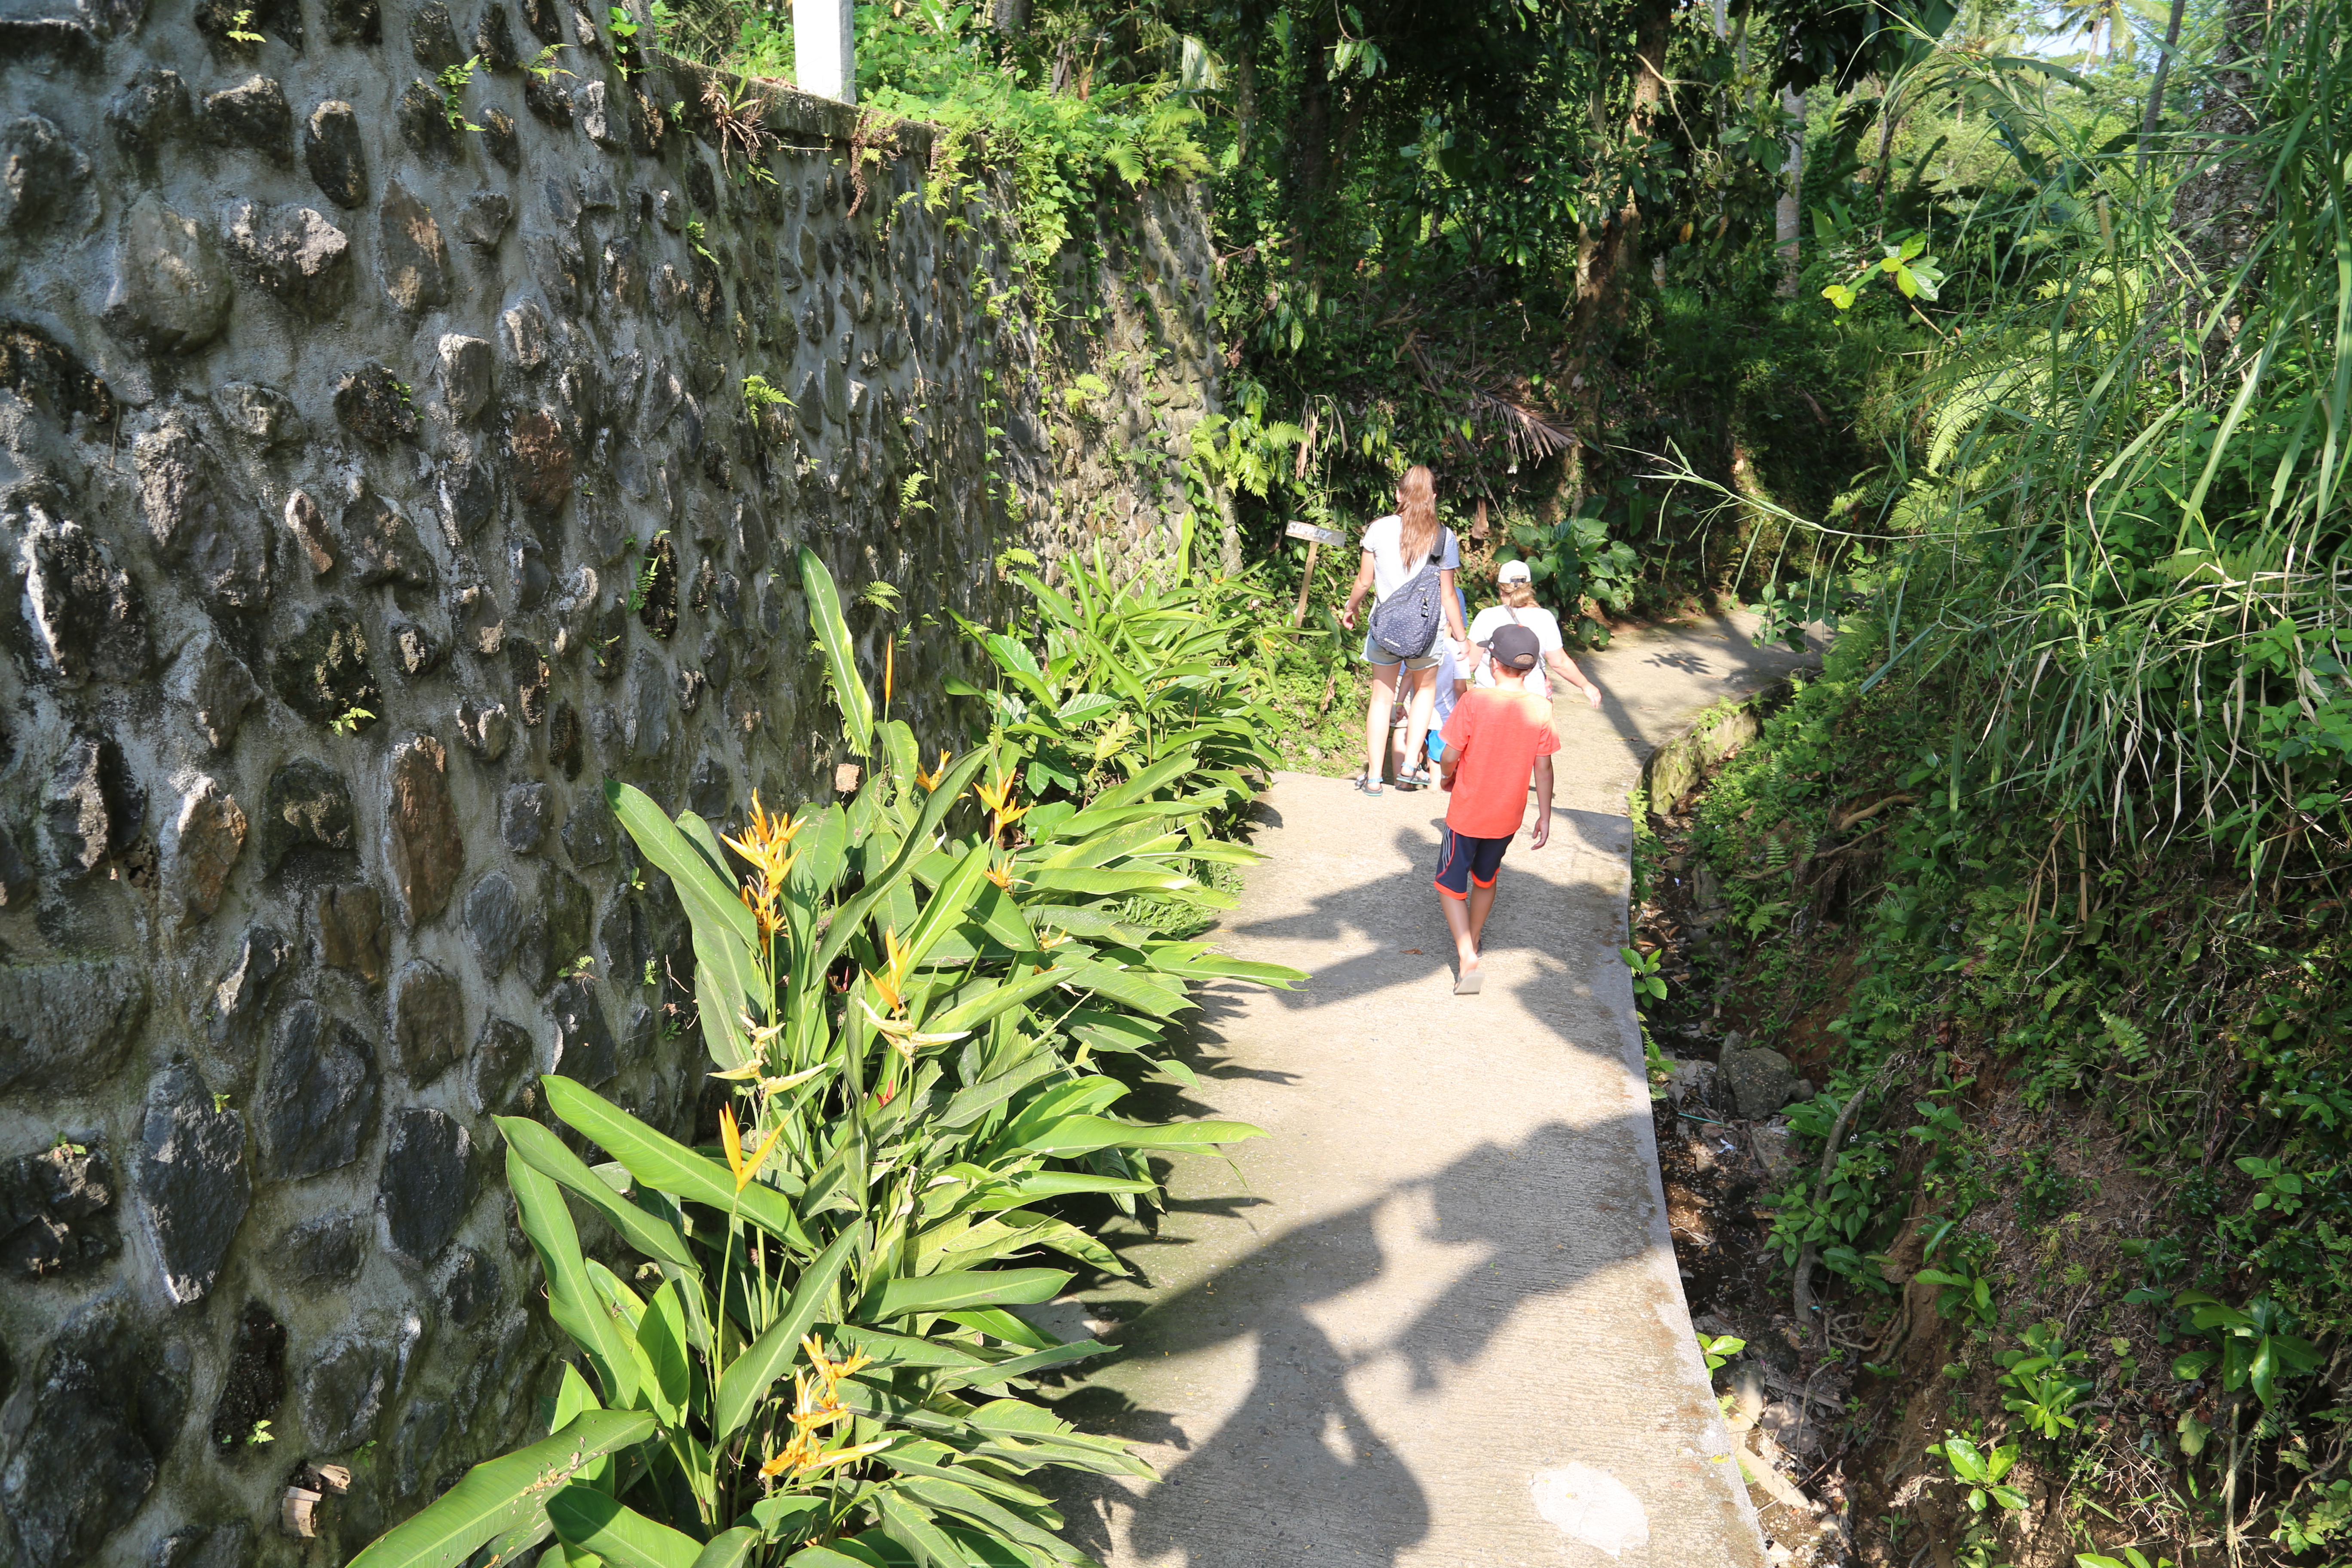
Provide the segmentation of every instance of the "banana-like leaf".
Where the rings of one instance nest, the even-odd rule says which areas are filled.
[[[550,1316],[590,1356],[607,1404],[625,1407],[634,1403],[638,1387],[635,1363],[628,1342],[592,1280],[560,1185],[532,1167],[510,1144],[506,1163],[509,1184],[516,1199],[520,1226],[540,1258],[547,1284]]]
[[[989,761],[987,750],[974,746],[931,792],[914,830],[908,834],[891,863],[835,912],[826,941],[811,960],[810,972],[822,975],[849,942],[862,931],[872,909],[910,876],[914,864],[932,850],[932,833]]]
[[[887,1559],[876,1553],[850,1555],[826,1545],[812,1545],[804,1548],[785,1561],[785,1568],[891,1568]],[[835,1544],[846,1547],[855,1543],[845,1542]]]
[[[1051,1349],[1063,1342],[1018,1316],[1000,1309],[983,1308],[943,1313],[946,1319],[1005,1342],[1034,1350]]]
[[[751,1560],[752,1551],[761,1542],[761,1532],[750,1527],[739,1525],[719,1534],[704,1546],[692,1563],[691,1568],[743,1568]]]
[[[816,553],[804,544],[798,548],[798,565],[812,624],[823,649],[830,683],[843,716],[845,734],[853,750],[862,757],[871,752],[875,716],[871,695],[856,670],[854,648],[833,576]]]
[[[902,942],[909,964],[919,963],[940,939],[968,919],[975,890],[983,885],[992,855],[992,847],[984,841],[970,849],[949,876],[941,881],[916,921],[904,932]]]
[[[1111,1348],[1093,1339],[1064,1344],[992,1364],[982,1371],[955,1374],[953,1381],[985,1389],[1064,1363],[1107,1354]]]
[[[533,1168],[581,1197],[612,1225],[634,1248],[652,1258],[698,1272],[699,1263],[679,1233],[619,1195],[544,1125],[520,1118],[493,1118],[509,1148]]]
[[[1192,886],[1193,879],[1164,868],[1041,868],[1027,870],[1024,879],[1038,890],[1087,893],[1102,898],[1152,891],[1179,891]]]
[[[1082,962],[1075,965],[1067,979],[1075,985],[1154,1017],[1165,1018],[1181,1010],[1198,1007],[1180,987],[1167,984],[1148,972],[1118,968],[1106,963]]]
[[[705,1024],[738,1059],[719,1063],[724,1069],[741,1065],[745,1049],[735,1018],[748,998],[761,998],[757,923],[706,846],[669,819],[644,792],[609,778],[604,784],[605,800],[643,854],[670,879],[688,913],[694,934],[698,967],[697,994]],[[708,827],[695,821],[707,837]]]
[[[1034,1152],[1067,1156],[1107,1148],[1193,1149],[1265,1136],[1264,1129],[1238,1121],[1202,1121],[1150,1126],[1129,1124],[1104,1118],[1082,1115],[1068,1118],[1025,1141],[1022,1146]]]
[[[969,1487],[954,1481],[913,1475],[900,1481],[898,1489],[942,1513],[966,1518],[991,1533],[1004,1536],[1050,1554],[1055,1561],[1069,1563],[1084,1563],[1084,1557],[1047,1531]]]
[[[644,1516],[603,1491],[577,1483],[563,1487],[548,1499],[546,1511],[559,1539],[568,1546],[592,1554],[611,1568],[694,1568],[703,1544],[679,1531]]]
[[[799,1342],[815,1321],[845,1261],[865,1234],[863,1224],[850,1226],[801,1274],[784,1310],[729,1364],[719,1380],[712,1409],[713,1430],[721,1445],[740,1430],[777,1380],[790,1371],[799,1352]]]
[[[1073,969],[1056,967],[1000,984],[959,1004],[945,1015],[929,1017],[923,1024],[925,1032],[946,1033],[974,1029],[1035,995],[1073,977]]]
[[[603,1458],[650,1438],[658,1428],[651,1413],[637,1411],[587,1411],[542,1441],[478,1465],[446,1494],[374,1542],[352,1561],[351,1568],[457,1568],[486,1543],[539,1516],[550,1493]]]
[[[803,1257],[814,1251],[788,1198],[775,1187],[756,1180],[738,1191],[729,1168],[663,1135],[583,1086],[554,1074],[541,1079],[551,1110],[628,1169],[633,1177],[649,1186],[723,1212],[734,1211],[783,1240]]]
[[[635,1330],[635,1341],[649,1375],[642,1390],[667,1426],[681,1425],[693,1382],[686,1314],[677,1280],[667,1280],[648,1301]]]
[[[867,1294],[865,1310],[857,1314],[862,1321],[884,1320],[919,1312],[945,1312],[999,1304],[1033,1304],[1052,1300],[1074,1277],[1067,1271],[1040,1268],[956,1271],[925,1276],[887,1279]]]
[[[886,1534],[912,1552],[923,1568],[972,1568],[972,1560],[942,1532],[928,1510],[910,1501],[898,1486],[878,1491],[875,1500]]]

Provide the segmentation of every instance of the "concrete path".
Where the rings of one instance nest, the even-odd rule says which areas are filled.
[[[1767,682],[1808,657],[1757,649],[1727,620],[1628,636],[1586,664],[1609,695],[1602,711],[1559,700],[1559,795],[1550,845],[1511,848],[1488,934],[1484,994],[1451,995],[1450,944],[1431,879],[1444,797],[1433,791],[1362,798],[1345,781],[1282,773],[1261,806],[1263,864],[1214,941],[1230,952],[1308,971],[1299,990],[1212,994],[1187,1053],[1202,1086],[1130,1107],[1140,1113],[1228,1117],[1257,1123],[1271,1136],[1172,1165],[1170,1210],[1153,1235],[1130,1227],[1119,1248],[1148,1278],[1055,1305],[1056,1329],[1103,1334],[1120,1345],[1062,1405],[1084,1426],[1142,1441],[1160,1482],[1082,1484],[1064,1493],[1074,1541],[1115,1568],[1514,1568],[1540,1564],[1761,1568],[1764,1549],[1692,1335],[1666,1227],[1630,982],[1622,963],[1631,832],[1624,804],[1648,751],[1711,700]]]

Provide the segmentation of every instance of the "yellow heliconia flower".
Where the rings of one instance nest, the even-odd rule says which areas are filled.
[[[887,962],[885,973],[878,974],[868,972],[866,978],[891,1014],[896,1015],[903,1011],[906,1000],[906,976],[911,963],[911,952],[896,938],[895,928],[887,928],[885,935]]]
[[[722,836],[722,841],[735,850],[772,881],[781,883],[790,869],[795,856],[785,852],[806,823],[793,821],[788,812],[772,816],[764,812],[756,791],[752,796],[751,816],[740,838]]]
[[[1015,782],[1013,774],[1007,773],[992,786],[985,784],[975,784],[975,795],[992,812],[992,837],[1001,836],[1005,828],[1026,814],[1031,807],[1011,805],[1015,796]]]
[[[859,1352],[837,1363],[829,1358],[821,1342],[808,1336],[801,1342],[815,1373],[795,1372],[793,1409],[788,1414],[793,1434],[785,1447],[760,1467],[761,1476],[772,1479],[790,1469],[796,1479],[844,1463],[849,1463],[892,1446],[893,1438],[826,1452],[823,1447],[824,1430],[855,1416],[838,1399],[839,1383],[872,1363],[870,1358]]]
[[[928,792],[934,791],[949,771],[951,755],[947,749],[941,748],[935,770],[929,773],[923,772],[919,766],[916,774],[916,782]]]
[[[753,1180],[778,1141],[783,1129],[781,1123],[772,1131],[765,1141],[747,1158],[742,1149],[740,1130],[730,1108],[722,1105],[719,1111],[719,1127],[722,1149],[734,1176],[736,1190],[739,1194]]]
[[[970,1035],[970,1030],[926,1033],[919,1031],[913,1021],[898,1018],[889,1018],[876,1013],[870,1005],[860,998],[858,1005],[877,1031],[885,1035],[892,1046],[910,1061],[919,1051],[930,1046],[949,1043]]]
[[[886,711],[890,703],[893,690],[895,669],[895,641],[886,643],[885,696],[884,705]]]
[[[1016,881],[1013,875],[1013,862],[1009,858],[1000,864],[993,861],[983,873],[984,878],[1007,892],[1011,891]]]

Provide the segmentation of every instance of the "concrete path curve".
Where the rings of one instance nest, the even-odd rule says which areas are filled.
[[[1432,791],[1362,798],[1345,781],[1281,773],[1267,795],[1244,900],[1212,941],[1236,955],[1299,966],[1313,977],[1296,992],[1212,994],[1187,1055],[1202,1082],[1135,1110],[1244,1119],[1272,1135],[1172,1166],[1170,1211],[1155,1231],[1115,1237],[1147,1279],[1055,1304],[1055,1328],[1110,1337],[1122,1350],[1067,1394],[1062,1409],[1084,1426],[1141,1440],[1160,1482],[1084,1486],[1064,1495],[1075,1541],[1114,1568],[1507,1568],[1542,1564],[1763,1568],[1763,1545],[1692,1334],[1666,1227],[1630,980],[1621,962],[1631,838],[1625,799],[1649,751],[1708,701],[1765,683],[1811,657],[1759,649],[1728,619],[1627,635],[1587,664],[1609,696],[1601,712],[1563,699],[1556,826],[1545,850],[1513,846],[1488,932],[1484,994],[1453,997],[1446,932],[1431,879],[1444,797]]]

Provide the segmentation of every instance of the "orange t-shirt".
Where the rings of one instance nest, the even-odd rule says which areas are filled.
[[[1535,759],[1560,750],[1549,700],[1523,689],[1474,688],[1461,697],[1441,732],[1444,742],[1461,751],[1445,821],[1454,832],[1471,837],[1507,837],[1517,833],[1523,822]]]

